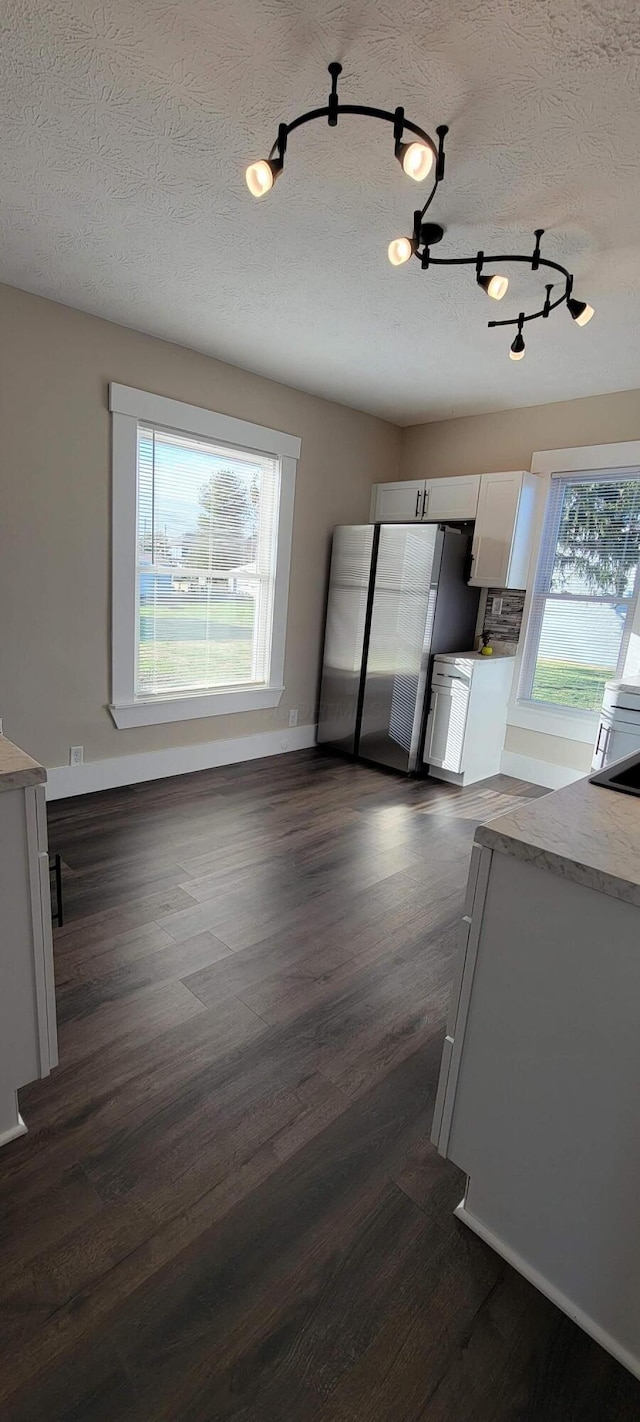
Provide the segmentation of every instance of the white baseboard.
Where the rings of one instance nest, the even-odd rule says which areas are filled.
[[[219,766],[228,765],[308,748],[315,744],[316,734],[315,724],[187,746],[104,759],[75,766],[60,766],[47,770],[47,799],[54,800],[206,769]]]
[[[548,1280],[532,1265],[467,1209],[464,1199],[454,1210],[455,1216],[461,1220],[563,1312],[636,1377],[640,1377],[640,1360],[636,1357]]]
[[[0,1133],[0,1147],[21,1136],[27,1132],[27,1127],[21,1115],[18,1112],[16,1123]]]
[[[588,774],[588,770],[577,770],[572,768],[505,750],[502,754],[500,770],[503,774],[551,789],[559,789],[576,781]]]

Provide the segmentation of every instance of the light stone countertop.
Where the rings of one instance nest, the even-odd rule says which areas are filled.
[[[615,792],[581,779],[565,788],[533,800],[522,808],[481,825],[476,832],[476,840],[482,844],[609,895],[640,906],[640,797]]]
[[[457,652],[447,654],[443,653],[437,653],[434,660],[448,662],[469,661],[487,664],[501,660],[515,660],[515,652],[500,650],[495,646],[491,656],[487,656],[477,651]]]
[[[46,781],[47,777],[45,768],[6,738],[0,734],[0,793],[22,787],[35,785]]]

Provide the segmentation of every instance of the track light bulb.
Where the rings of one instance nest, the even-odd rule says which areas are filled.
[[[567,303],[570,314],[577,325],[582,326],[586,325],[591,319],[595,313],[593,308],[587,303],[579,301],[573,298],[569,298]]]
[[[390,241],[388,248],[388,259],[392,265],[397,266],[404,264],[411,258],[414,250],[414,244],[412,240],[406,237],[401,237]]]
[[[259,198],[267,194],[271,189],[282,168],[282,162],[261,159],[253,163],[246,169],[245,178],[250,192],[254,197]]]
[[[497,274],[482,274],[478,276],[478,283],[488,296],[496,300],[501,300],[507,292],[509,282],[507,277]]]
[[[397,150],[397,156],[406,175],[418,182],[423,181],[429,174],[434,162],[434,154],[430,146],[418,141],[405,144],[399,144]]]
[[[517,361],[523,359],[525,352],[525,343],[521,331],[519,331],[511,345],[509,354],[511,360]]]

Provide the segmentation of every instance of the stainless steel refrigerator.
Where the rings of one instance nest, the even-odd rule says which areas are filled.
[[[465,650],[473,646],[480,590],[468,587],[471,535],[462,529],[434,523],[339,526],[334,531],[329,585],[317,738],[318,743],[403,772],[414,772],[421,763],[433,657],[438,652]]]

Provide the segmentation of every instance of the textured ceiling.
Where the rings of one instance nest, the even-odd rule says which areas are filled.
[[[192,347],[300,387],[405,423],[640,386],[640,8],[631,0],[277,0],[0,0],[0,122],[0,280]],[[244,187],[243,167],[269,150],[279,122],[326,101],[328,60],[342,60],[341,99],[391,108],[402,102],[409,118],[430,130],[448,121],[447,172],[431,213],[448,228],[441,252],[527,250],[536,225],[548,228],[543,250],[576,272],[576,293],[596,306],[596,319],[581,331],[563,310],[529,328],[525,361],[508,361],[508,334],[486,329],[487,317],[514,314],[542,291],[544,276],[511,269],[512,287],[499,307],[480,292],[469,269],[422,273],[417,262],[394,271],[385,257],[389,239],[409,229],[418,189],[394,161],[390,128],[359,118],[344,118],[337,130],[315,123],[291,136],[285,173],[269,197],[256,203]]]

